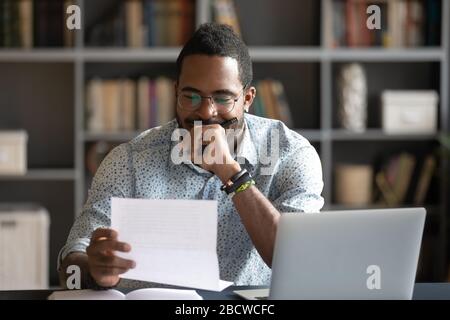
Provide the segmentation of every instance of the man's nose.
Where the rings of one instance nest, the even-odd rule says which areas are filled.
[[[210,98],[205,98],[204,100],[203,98],[200,107],[198,108],[196,112],[199,117],[203,120],[208,120],[212,118],[217,116],[217,111]]]

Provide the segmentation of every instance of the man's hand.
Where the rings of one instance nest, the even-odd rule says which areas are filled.
[[[196,126],[192,129],[189,136],[193,137],[191,144],[191,161],[206,170],[212,172],[220,178],[223,183],[224,183],[234,175],[239,172],[241,168],[238,162],[234,160],[231,154],[225,130],[220,124],[214,124],[210,125]],[[202,148],[202,143],[205,148]]]
[[[121,258],[115,255],[114,251],[128,252],[131,250],[131,246],[126,243],[118,241],[118,234],[115,230],[102,228],[98,228],[93,232],[90,244],[86,251],[88,258],[88,262],[89,272],[98,285],[106,287],[115,286],[120,280],[119,275],[125,273],[131,268],[135,268],[135,262],[131,260]]]

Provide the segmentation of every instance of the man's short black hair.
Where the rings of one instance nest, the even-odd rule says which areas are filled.
[[[212,23],[203,23],[196,31],[190,39],[184,46],[179,55],[176,62],[177,68],[177,80],[181,73],[182,64],[185,57],[196,54],[202,54],[212,56],[230,57],[237,60],[239,69],[239,77],[242,84],[248,87],[252,81],[253,75],[252,64],[247,46],[245,44],[238,35],[236,35],[230,26],[222,24]]]

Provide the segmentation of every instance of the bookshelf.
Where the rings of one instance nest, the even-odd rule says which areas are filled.
[[[242,36],[249,46],[254,65],[255,80],[269,77],[283,81],[294,121],[293,129],[309,139],[320,155],[323,166],[325,209],[334,210],[348,208],[334,202],[334,166],[340,162],[372,163],[383,152],[405,148],[425,152],[438,145],[438,137],[449,132],[450,16],[450,2],[442,0],[441,40],[439,46],[408,48],[348,48],[344,47],[332,48],[326,44],[326,10],[329,0],[313,1],[283,0],[279,2],[267,0],[236,1],[237,12],[253,13],[240,21]],[[24,177],[0,177],[0,201],[36,201],[47,207],[51,214],[51,285],[58,284],[55,268],[56,254],[65,241],[74,218],[83,205],[90,181],[86,166],[86,155],[90,146],[99,140],[114,144],[130,140],[140,132],[95,133],[87,132],[85,123],[86,113],[85,109],[86,81],[96,76],[105,78],[174,75],[175,61],[181,47],[148,47],[140,48],[112,47],[92,47],[87,44],[87,30],[103,13],[119,3],[115,0],[77,1],[83,15],[83,30],[76,32],[74,48],[0,48],[0,85],[8,90],[8,95],[0,93],[0,128],[26,128],[30,135],[29,148],[29,171]],[[370,109],[375,109],[375,102],[370,99],[381,90],[390,87],[394,89],[433,89],[439,91],[439,131],[435,134],[417,135],[387,135],[380,129],[378,115],[371,116]],[[348,62],[358,62],[367,68],[369,84],[369,117],[368,130],[362,133],[353,133],[339,128],[337,122],[335,76],[339,67]],[[431,250],[432,265],[423,279],[427,281],[443,281],[447,273],[448,229],[447,204],[448,192],[448,178],[442,173],[431,198],[433,202],[426,206],[429,212],[426,234],[432,241],[427,247]],[[195,0],[195,25],[212,20],[213,16],[209,0]],[[440,160],[440,171],[448,171],[448,161],[443,155]],[[29,113],[26,105],[34,105],[36,112]],[[36,89],[43,93],[37,99],[32,95]],[[53,96],[50,102],[44,99],[43,95]],[[27,83],[25,89],[19,89],[22,81]],[[10,109],[15,108],[7,118],[3,117]]]

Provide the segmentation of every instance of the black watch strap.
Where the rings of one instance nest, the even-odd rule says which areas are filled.
[[[248,171],[245,169],[243,169],[236,174],[232,176],[229,180],[232,184],[236,183],[236,181],[244,175]],[[228,186],[227,184],[223,184],[220,189],[221,191],[225,191]]]
[[[234,193],[240,186],[249,181],[253,179],[249,172],[246,171],[243,175],[242,175],[231,185],[226,187],[224,190],[228,195]]]

